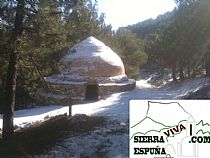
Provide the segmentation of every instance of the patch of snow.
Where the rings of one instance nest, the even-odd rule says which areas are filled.
[[[147,82],[141,81],[137,81],[137,86],[134,90],[125,92],[117,93],[113,94],[105,100],[100,100],[96,102],[92,103],[72,105],[72,115],[81,114],[103,116],[109,119],[106,127],[102,127],[91,132],[83,135],[76,136],[70,137],[61,142],[57,143],[49,152],[42,155],[37,155],[36,158],[55,157],[71,157],[75,158],[84,157],[104,157],[121,158],[128,157],[128,131],[129,107],[129,99],[180,99],[182,98],[191,92],[194,92],[203,87],[209,84],[209,78],[197,78],[193,79],[187,79],[184,81],[175,83],[173,82],[159,88],[155,88],[148,85]],[[43,121],[45,118],[64,113],[68,113],[68,106],[64,107],[56,106],[48,106],[46,107],[37,107],[33,109],[21,110],[15,112],[15,116],[14,123],[18,126],[23,127],[37,121]],[[0,121],[0,126],[2,126],[2,118]],[[137,104],[136,108],[140,108]]]
[[[105,100],[100,100],[94,103],[82,104],[73,105],[72,108],[72,114],[79,114],[96,115],[109,116],[113,119],[117,119],[117,120],[125,122],[128,118],[128,104],[130,99],[180,99],[185,96],[189,94],[190,92],[194,92],[203,87],[209,84],[209,79],[207,78],[198,78],[194,79],[187,79],[183,82],[173,83],[160,88],[154,88],[148,87],[147,83],[146,85],[146,89],[143,84],[140,84],[142,86],[137,86],[135,90],[125,92],[117,93],[114,94],[109,97]],[[137,85],[139,85],[139,82],[137,80]],[[49,108],[49,111],[51,107],[46,107],[44,108]],[[27,110],[30,111],[31,109]]]
[[[122,86],[131,84],[135,83],[135,80],[131,79],[130,79],[127,81],[121,82],[117,83],[119,82],[111,83],[112,82],[108,83],[100,83],[99,86],[114,86],[112,85]]]
[[[155,87],[148,83],[148,81],[149,79],[146,80],[140,80],[136,81],[136,87],[141,88],[150,88]]]
[[[115,76],[107,78],[102,82],[104,83],[117,83],[124,82],[128,81],[128,79],[127,75],[118,75],[120,76]]]
[[[78,81],[76,82],[80,81],[84,81],[85,79],[85,77],[78,74],[79,73],[74,73],[66,69],[66,70],[63,71],[59,74],[50,76],[46,78],[46,80],[57,79],[61,80],[74,81]]]
[[[76,85],[83,85],[87,83],[84,81],[76,81],[62,80],[55,78],[47,77],[46,80],[47,82],[52,83],[61,84]]]
[[[119,129],[122,130],[126,129],[126,127],[122,127],[119,123],[117,124],[110,123],[109,127],[107,128],[100,128],[88,133],[81,135],[73,137],[68,138],[62,142],[57,143],[57,145],[49,152],[42,155],[37,155],[36,158],[55,157],[66,157],[77,158],[86,157],[101,158],[105,157],[110,158],[127,158],[128,156],[128,142],[129,136],[128,138],[128,133],[118,131]]]
[[[123,66],[122,60],[120,58],[116,53],[111,50],[111,48],[110,48],[100,41],[93,37],[88,37],[80,43],[76,45],[72,48],[69,51],[63,58],[61,61],[64,64],[72,61],[76,59],[83,59],[89,62],[98,61],[109,63],[110,65],[119,66]]]
[[[15,111],[14,116],[14,124],[19,127],[23,128],[36,122],[43,121],[47,118],[58,115],[65,114],[66,112],[67,116],[69,111],[68,106],[62,107],[64,106],[36,106],[35,108],[31,109],[27,109]],[[0,128],[2,128],[2,115],[0,115]]]
[[[76,67],[70,67],[71,72],[77,73],[80,72],[88,72],[92,70],[95,70],[96,68],[96,66],[94,65],[89,65],[86,67],[81,66],[83,67],[80,66]]]
[[[74,115],[70,118],[71,122],[75,122],[73,123],[78,122],[83,122],[87,121],[88,118],[87,115],[83,114],[76,114]]]

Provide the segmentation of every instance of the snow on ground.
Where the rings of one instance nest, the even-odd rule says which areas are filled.
[[[128,104],[130,99],[180,99],[185,96],[189,94],[190,92],[194,92],[205,86],[209,84],[209,79],[205,78],[198,78],[194,79],[187,79],[184,81],[176,83],[171,83],[167,84],[160,88],[156,88],[148,84],[147,81],[141,80],[137,81],[136,89],[130,91],[119,93],[114,94],[104,100],[102,100],[92,103],[73,105],[72,108],[72,114],[84,114],[91,115],[106,116],[108,121],[106,127],[102,127],[95,130],[85,135],[79,136],[71,137],[57,144],[53,147],[51,151],[42,155],[38,155],[35,157],[70,157],[74,158],[87,157],[94,157],[121,158],[128,157],[128,144],[129,146],[128,137],[128,130],[129,108]],[[22,127],[27,126],[37,121],[41,121],[52,116],[65,113],[68,113],[68,107],[56,106],[38,107],[33,109],[21,110],[15,112],[15,116],[14,123],[18,126]],[[0,119],[0,126],[2,126],[2,119]]]
[[[66,113],[68,114],[68,107],[58,106],[36,106],[35,108],[31,109],[27,109],[15,111],[14,118],[14,122],[15,126],[17,126],[21,128],[29,126],[34,123],[38,121],[42,121],[50,117]],[[2,128],[2,115],[0,115],[0,128]]]
[[[144,80],[140,80],[136,81],[136,87],[139,88],[150,88],[155,87],[148,83],[148,82],[151,78],[148,79]]]
[[[85,113],[89,115],[93,114],[105,116],[109,116],[113,119],[123,122],[124,122],[128,120],[128,104],[130,99],[180,99],[185,96],[189,94],[190,92],[194,92],[202,88],[202,87],[207,85],[209,81],[209,79],[205,78],[199,78],[195,79],[186,79],[185,81],[176,83],[172,83],[163,87],[159,88],[153,88],[146,83],[142,81],[137,81],[137,85],[135,90],[124,92],[114,94],[105,100],[101,100],[97,102],[93,103],[76,105],[72,107],[73,114],[80,113]]]

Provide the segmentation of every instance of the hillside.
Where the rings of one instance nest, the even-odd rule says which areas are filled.
[[[132,32],[136,33],[137,37],[139,38],[143,38],[143,39],[147,38],[148,35],[151,34],[158,32],[159,32],[169,25],[169,24],[175,20],[175,10],[171,11],[173,12],[167,12],[164,14],[160,15],[155,19],[150,19],[137,23],[136,24],[127,26],[126,28],[130,29]]]

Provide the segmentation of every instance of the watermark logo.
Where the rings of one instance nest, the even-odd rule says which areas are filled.
[[[210,105],[210,101],[206,100],[178,100],[174,101],[166,100],[157,101],[153,100],[130,100],[130,132],[129,136],[130,150],[130,158],[140,157],[141,158],[184,158],[188,157],[195,158],[202,158],[210,156],[210,121],[209,117]]]

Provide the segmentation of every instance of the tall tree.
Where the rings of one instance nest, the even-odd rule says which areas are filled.
[[[125,70],[129,77],[134,78],[138,78],[139,76],[139,67],[145,63],[147,59],[147,56],[145,52],[144,51],[144,45],[143,41],[137,38],[134,33],[133,33],[129,30],[121,28],[120,30],[119,28],[114,36],[115,40],[117,41],[116,44],[118,44],[118,49],[117,51],[121,57],[125,66]]]
[[[153,44],[149,44],[151,48],[149,51],[156,55],[154,57],[155,59],[156,57],[161,65],[167,68],[171,68],[172,72],[173,80],[176,80],[176,73],[178,69],[179,75],[181,80],[185,78],[185,74],[184,72],[187,68],[188,76],[190,76],[192,68],[194,71],[197,66],[202,65],[209,44],[210,34],[210,23],[208,19],[210,18],[210,2],[206,0],[177,0],[178,7],[175,13],[175,20],[159,34],[160,37]]]
[[[13,35],[11,36],[10,45],[11,50],[10,51],[10,56],[8,68],[7,72],[7,76],[5,96],[5,103],[3,111],[3,127],[2,138],[6,140],[11,138],[12,135],[13,137],[14,132],[13,117],[15,102],[16,83],[17,69],[17,64],[20,46],[21,38],[23,30],[24,10],[25,1],[23,0],[18,0],[17,3],[16,11],[15,22],[13,31]]]

